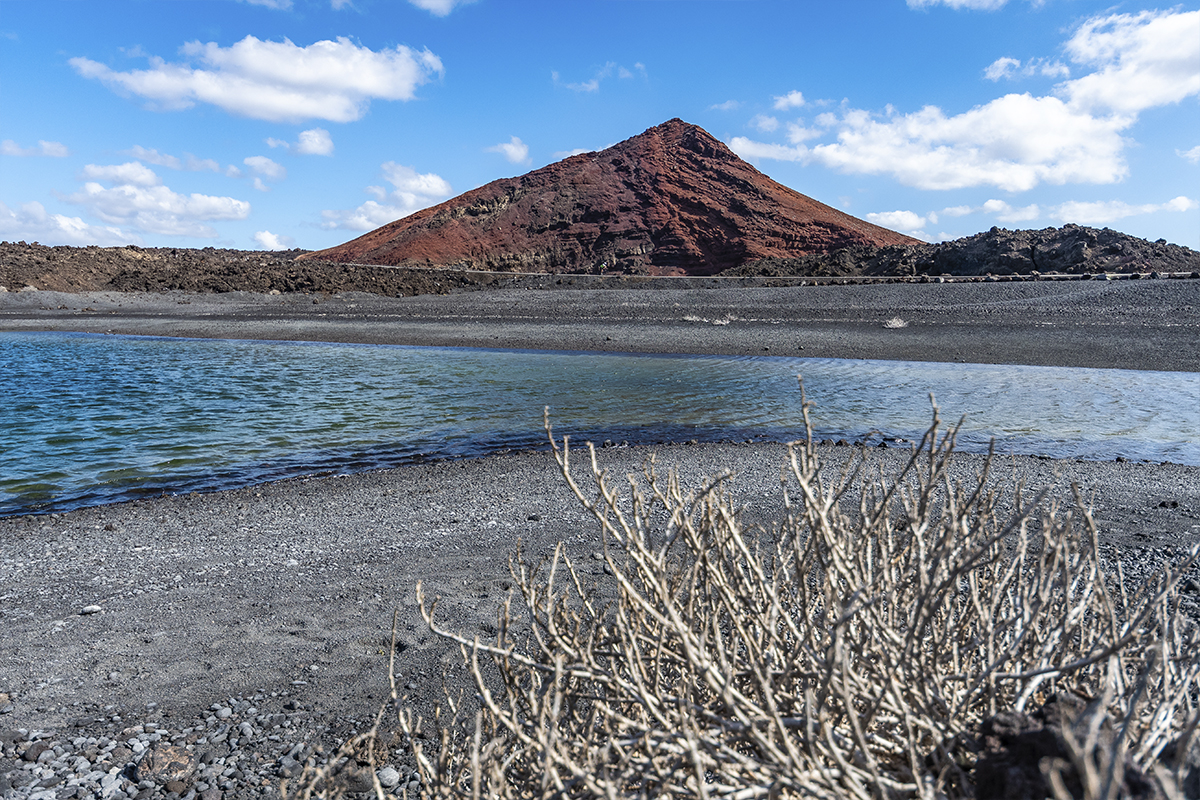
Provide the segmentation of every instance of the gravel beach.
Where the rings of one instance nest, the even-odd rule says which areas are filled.
[[[655,289],[578,289],[570,277],[542,276],[517,288],[395,298],[361,294],[87,294],[29,291],[0,293],[0,330],[55,330],[175,336],[571,350],[795,356],[1200,371],[1200,279],[918,283],[744,287],[735,279],[703,279],[712,288],[667,288],[701,281],[658,279]]]
[[[440,695],[443,671],[457,663],[458,653],[428,633],[416,609],[415,583],[442,597],[438,615],[450,628],[487,636],[509,587],[507,560],[519,542],[536,559],[560,542],[599,578],[597,529],[567,490],[549,453],[537,450],[356,475],[299,479],[219,493],[169,496],[60,514],[0,519],[0,798],[221,798],[277,796],[280,781],[369,723],[387,691],[387,656],[394,612],[397,616],[399,681],[419,712],[429,716]],[[0,293],[0,330],[67,330],[160,335],[657,352],[794,355],[1200,371],[1200,280],[1144,280],[1108,282],[814,286],[772,289],[516,290],[388,299],[365,295],[70,295],[42,291]],[[1200,538],[1200,466],[1087,462],[1005,457],[994,464],[993,477],[1002,487],[1019,477],[1065,501],[1074,482],[1093,503],[1105,550],[1135,581]],[[780,499],[781,444],[727,444],[601,449],[600,462],[614,477],[638,472],[652,452],[691,486],[726,467],[736,470],[731,489],[749,520],[768,524]],[[413,764],[393,740],[378,778],[395,794],[409,785]],[[886,468],[896,468],[903,454],[894,449],[867,451]],[[822,451],[836,465],[856,448],[828,446]],[[963,454],[955,468],[973,475],[982,458]],[[353,789],[368,789],[369,773],[348,771]],[[1185,586],[1194,614],[1200,586],[1194,576]]]

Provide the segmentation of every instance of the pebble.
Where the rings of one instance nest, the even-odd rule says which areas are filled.
[[[282,691],[227,698],[195,713],[163,712],[155,704],[132,710],[95,703],[77,703],[61,710],[71,719],[61,730],[45,731],[0,728],[0,800],[256,800],[263,798],[278,799],[281,780],[301,776],[306,766],[324,766],[342,743],[371,724],[371,720],[321,716]],[[390,793],[399,794],[407,787],[411,797],[421,786],[415,769],[397,762],[378,766],[375,776]],[[373,791],[372,771],[362,764],[348,773],[350,791]]]
[[[80,615],[91,615],[99,613],[102,611],[102,607],[98,605],[92,605],[86,606],[79,611]]]

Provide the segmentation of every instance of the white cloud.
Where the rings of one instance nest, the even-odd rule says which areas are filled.
[[[749,126],[761,132],[768,133],[776,131],[779,127],[780,123],[776,117],[759,113],[750,119]]]
[[[270,180],[282,180],[286,178],[287,174],[286,168],[269,158],[264,156],[252,156],[244,159],[243,163],[247,166],[257,175]]]
[[[911,211],[903,210],[898,211],[871,213],[866,214],[866,219],[875,224],[887,228],[915,235],[920,234],[920,238],[927,238],[922,229],[928,224],[936,224],[937,220],[936,214],[932,212],[923,216]]]
[[[265,230],[254,233],[253,239],[262,248],[266,250],[283,250],[290,249],[295,246],[294,238],[282,235],[277,235]]]
[[[323,227],[329,229],[338,228],[359,231],[369,231],[409,215],[434,204],[451,195],[453,190],[448,182],[434,173],[419,173],[410,167],[389,160],[380,166],[385,179],[394,187],[390,194],[381,186],[368,186],[365,191],[377,199],[367,201],[354,210],[322,210]]]
[[[408,0],[413,6],[430,12],[436,16],[442,17],[446,16],[453,11],[456,7],[469,4],[476,0]],[[340,0],[334,0],[335,8],[339,7],[337,4]]]
[[[299,134],[295,152],[302,154],[319,155],[332,155],[334,148],[332,140],[328,131],[320,128],[316,128],[303,131]]]
[[[57,157],[66,157],[70,155],[68,148],[61,143],[43,140],[39,140],[37,147],[23,148],[13,140],[7,139],[0,142],[0,154],[4,155],[22,157],[36,156]]]
[[[783,111],[803,107],[806,103],[805,99],[800,91],[793,90],[784,95],[774,97],[773,109]]]
[[[215,238],[216,231],[204,223],[208,221],[244,219],[250,214],[250,203],[232,198],[198,194],[182,195],[163,185],[156,175],[142,164],[136,164],[137,170],[125,165],[110,167],[85,166],[84,176],[91,174],[97,179],[85,182],[81,190],[64,198],[67,202],[87,207],[104,222],[150,233]],[[116,184],[106,188],[97,180],[104,180]]]
[[[1008,0],[907,0],[907,5],[911,8],[925,8],[942,4],[953,9],[964,9],[990,11],[1002,8]]]
[[[997,81],[1003,78],[1007,78],[1012,77],[1021,66],[1020,60],[1009,57],[1001,57],[986,68],[984,72],[985,77],[993,81]]]
[[[738,109],[742,103],[738,101],[732,99],[722,103],[709,106],[709,110],[726,111],[732,111]]]
[[[1097,68],[1095,72],[1060,85],[1059,93],[1077,107],[1094,111],[1134,114],[1149,108],[1176,103],[1200,92],[1200,11],[1180,12],[1145,11],[1138,14],[1117,14],[1085,20],[1066,44],[1065,49],[1075,63]]]
[[[561,160],[573,156],[591,152],[595,152],[591,149],[587,148],[573,148],[575,149],[564,151],[558,151],[552,154],[552,157],[557,160]]]
[[[1193,164],[1200,164],[1200,145],[1199,145],[1186,151],[1175,150],[1177,155]]]
[[[128,244],[142,244],[141,237],[121,231],[118,227],[92,225],[77,217],[70,217],[60,214],[49,214],[41,203],[35,202],[24,203],[14,211],[0,200],[0,239],[12,241],[34,241],[50,245],[83,245],[118,246]]]
[[[743,137],[733,137],[730,141],[729,146],[736,154],[746,159],[771,159],[775,160],[804,162],[809,159],[809,149],[802,145],[795,147],[778,144],[759,142]]]
[[[81,56],[68,61],[81,76],[100,80],[114,90],[143,97],[155,108],[170,110],[189,108],[197,102],[209,103],[236,115],[272,121],[296,121],[313,118],[345,123],[362,117],[372,99],[407,100],[414,96],[416,88],[444,71],[439,58],[427,49],[419,52],[401,45],[377,52],[356,45],[345,36],[300,47],[285,39],[281,42],[262,41],[250,35],[228,48],[192,41],[180,49],[188,61],[170,64],[160,58],[151,58],[150,69],[120,72]],[[203,64],[203,68],[191,67],[191,59]]]
[[[145,148],[139,145],[134,145],[127,153],[140,161],[180,171],[183,167],[181,160],[177,157],[161,153],[155,149],[151,149]]]
[[[529,149],[527,145],[523,143],[520,138],[513,136],[508,143],[502,143],[485,148],[485,152],[494,152],[501,153],[510,163],[517,164],[527,162]]]
[[[252,5],[258,5],[277,10],[290,10],[293,4],[291,0],[241,0]]]
[[[101,181],[138,186],[153,186],[161,184],[161,178],[152,170],[137,161],[118,165],[111,165],[101,166],[89,164],[84,167],[80,174],[80,180]]]
[[[564,82],[558,71],[552,71],[551,76],[554,84],[577,92],[591,93],[598,92],[603,81],[611,77],[615,74],[620,78],[634,78],[634,72],[610,60],[589,79],[581,82]],[[637,62],[634,66],[635,70],[645,78],[647,74],[644,64]]]
[[[973,209],[969,206],[965,205],[949,207],[942,210],[941,214],[945,216],[954,217],[958,217],[967,215],[973,213]]]
[[[996,199],[992,199],[985,202],[979,210],[995,217],[999,221],[1008,223],[1015,222],[1027,222],[1038,218],[1042,211],[1036,203],[1023,207],[1014,207],[1004,201]]]
[[[989,185],[1009,191],[1025,191],[1043,183],[1114,183],[1128,174],[1124,153],[1129,142],[1122,134],[1137,121],[1137,113],[1149,107],[1177,102],[1200,92],[1200,12],[1146,12],[1135,15],[1113,15],[1088,19],[1075,31],[1066,49],[1073,60],[1096,70],[1089,75],[1057,84],[1054,97],[1010,93],[956,115],[932,105],[905,115],[888,110],[883,115],[846,107],[839,114],[827,113],[817,116],[817,124],[836,136],[836,141],[805,145],[803,137],[789,136],[792,146],[757,142],[738,136],[730,142],[735,151],[747,158],[769,158],[820,164],[843,172],[888,175],[906,185],[922,189],[951,189]],[[1029,62],[1039,70],[1060,71],[1062,65],[1036,60]]]
[[[587,92],[591,93],[599,90],[602,80],[611,76],[615,70],[617,66],[615,62],[607,62],[592,78],[586,81],[573,83],[566,83],[561,81],[559,73],[556,71],[552,72],[552,79],[556,85],[561,85],[576,92]]]
[[[177,170],[223,172],[218,162],[212,159],[200,159],[189,153],[185,154],[184,160],[168,154],[161,153],[155,149],[149,149],[137,145],[125,152],[140,161]],[[232,177],[236,177],[240,172],[236,167],[228,166],[224,172]]]
[[[1087,225],[1107,225],[1128,217],[1160,212],[1185,212],[1200,208],[1200,203],[1185,196],[1180,196],[1164,203],[1134,205],[1119,201],[1079,202],[1066,202],[1052,210],[1051,216],[1059,221]]]
[[[298,140],[294,145],[286,141],[270,137],[264,140],[269,147],[290,150],[294,148],[296,153],[308,155],[332,155],[334,148],[332,140],[328,131],[321,128],[316,128],[303,131],[298,135]]]

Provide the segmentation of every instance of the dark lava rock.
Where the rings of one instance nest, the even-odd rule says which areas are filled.
[[[940,243],[877,247],[856,245],[832,253],[811,255],[796,259],[765,259],[722,273],[727,276],[921,276],[925,275],[984,276],[1035,275],[1047,273],[1067,274],[1124,273],[1134,276],[1143,272],[1182,273],[1200,268],[1200,253],[1162,240],[1152,242],[1110,230],[1068,224],[1058,228],[1011,231],[995,227],[977,235]]]
[[[1071,762],[1063,730],[1076,722],[1087,708],[1087,701],[1068,693],[1060,693],[1030,714],[1011,711],[1002,712],[982,722],[978,741],[973,749],[980,754],[974,770],[975,795],[978,800],[1041,800],[1054,794],[1043,775],[1042,762],[1058,763],[1064,785],[1073,797],[1083,797],[1082,781]],[[1131,762],[1127,761],[1119,797],[1146,800],[1161,797],[1155,784]],[[1106,724],[1102,730],[1100,747],[1111,746],[1111,728]]]

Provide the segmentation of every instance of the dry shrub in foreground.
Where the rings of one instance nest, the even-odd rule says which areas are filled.
[[[438,745],[421,742],[411,712],[401,712],[429,797],[816,797],[843,798],[1037,796],[1101,798],[1178,795],[1199,716],[1197,628],[1179,612],[1174,586],[1197,552],[1153,581],[1131,588],[1100,556],[1095,523],[1081,501],[1065,510],[1013,487],[1003,517],[986,469],[964,485],[949,477],[955,431],[943,436],[935,421],[898,476],[873,472],[864,457],[833,473],[821,463],[811,439],[792,445],[785,473],[786,497],[773,530],[747,530],[720,478],[690,493],[652,466],[619,493],[591,456],[589,489],[576,482],[567,441],[552,444],[565,481],[602,527],[608,576],[593,586],[559,546],[553,557],[536,568],[518,557],[512,566],[525,621],[506,603],[495,642],[484,643],[441,629],[422,598],[423,614],[434,633],[459,643],[476,682],[479,710],[447,698]],[[1063,723],[1051,737],[1058,755],[1040,759],[1033,789],[1020,787],[997,745],[996,731],[1041,707],[1056,707]]]

